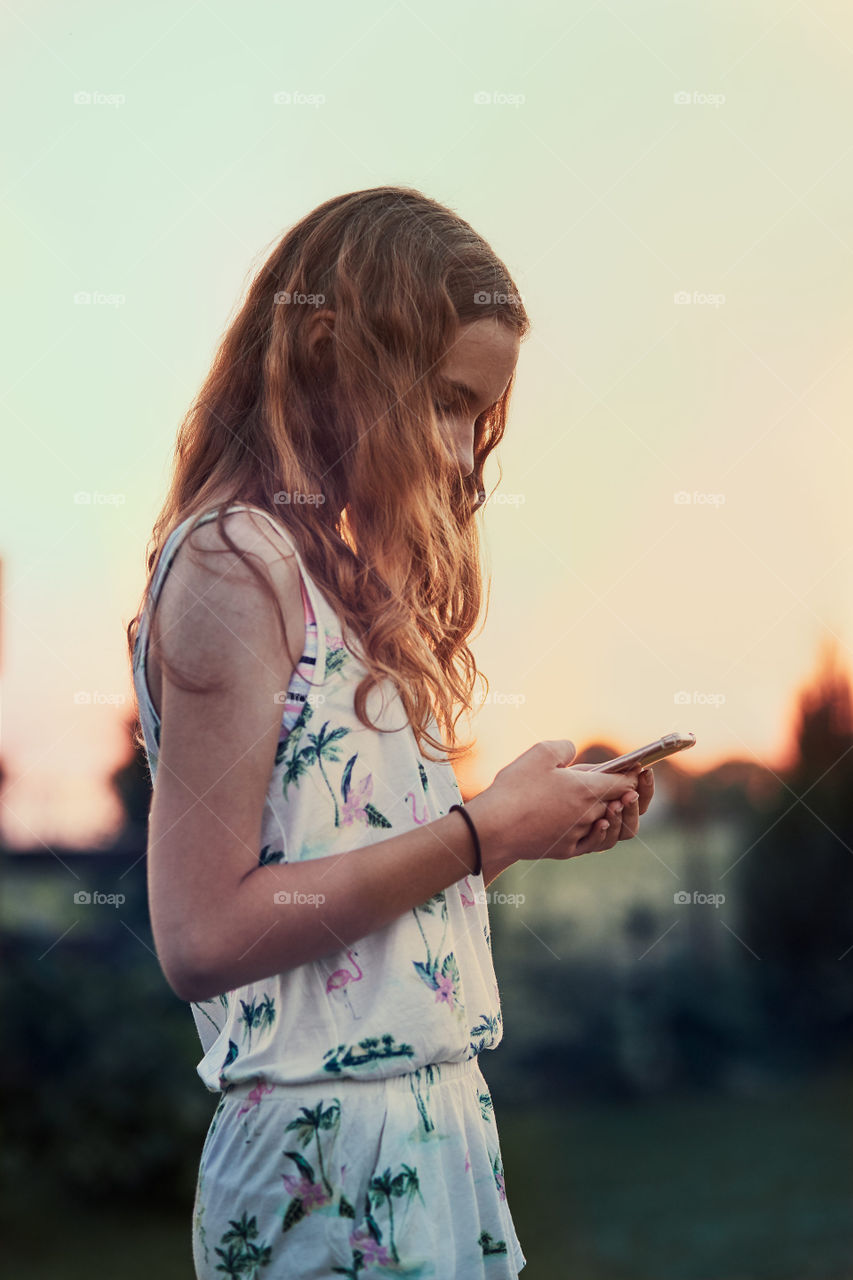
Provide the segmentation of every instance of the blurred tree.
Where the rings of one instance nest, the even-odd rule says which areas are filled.
[[[753,970],[768,1021],[768,1031],[785,1040],[799,1057],[808,1059],[853,1036],[853,700],[848,676],[840,669],[835,648],[825,649],[813,684],[801,692],[796,713],[792,762],[781,778],[783,784],[773,802],[757,813],[745,843],[745,852],[735,870],[739,932],[763,962]]]
[[[152,783],[144,749],[135,745],[134,738],[138,725],[138,716],[125,721],[129,758],[111,774],[110,781],[122,806],[123,818],[118,837],[119,843],[140,841],[146,843],[148,818],[152,794]]]

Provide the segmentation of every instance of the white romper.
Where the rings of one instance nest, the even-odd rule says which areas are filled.
[[[495,1114],[477,1056],[502,1040],[500,997],[493,967],[483,877],[469,875],[342,951],[191,1005],[203,1053],[196,1071],[208,1089],[220,1095],[202,1149],[193,1215],[192,1251],[198,1280],[230,1275],[269,1280],[402,1276],[457,1280],[508,1280],[526,1264],[507,1202]],[[306,612],[306,651],[293,675],[265,803],[258,860],[275,894],[277,866],[356,849],[436,819],[463,800],[452,766],[422,756],[393,683],[370,690],[368,716],[397,731],[386,735],[361,724],[354,711],[354,691],[365,670],[356,653],[343,644],[338,616],[309,574],[288,532],[274,516],[256,507],[232,505],[264,516],[297,555]],[[160,725],[144,678],[149,618],[145,609],[134,649],[133,676],[149,767],[156,781]],[[154,572],[154,599],[183,536],[215,511],[178,524],[167,540]]]

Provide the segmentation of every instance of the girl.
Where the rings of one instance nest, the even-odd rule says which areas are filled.
[[[154,782],[148,845],[150,910],[158,959],[175,994],[190,1003],[204,1052],[197,1073],[219,1099],[202,1149],[193,1215],[193,1249],[197,1278],[411,1276],[442,1280],[515,1277],[526,1262],[510,1215],[495,1114],[478,1055],[501,1042],[502,1024],[484,889],[517,859],[574,857],[634,836],[653,790],[652,774],[614,776],[568,767],[576,751],[568,740],[540,742],[499,772],[491,786],[464,806],[451,763],[470,748],[454,734],[478,673],[467,642],[482,607],[478,535],[484,463],[503,435],[519,345],[530,325],[507,268],[464,220],[414,189],[388,187],[355,192],[322,203],[284,236],[259,272],[178,435],[173,480],[149,547],[147,588],[128,634],[144,746]]]

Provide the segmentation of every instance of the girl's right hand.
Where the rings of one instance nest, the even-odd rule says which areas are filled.
[[[624,820],[647,808],[653,786],[650,769],[644,777],[642,787],[638,787],[639,770],[611,775],[585,767],[568,768],[577,752],[570,740],[550,740],[537,743],[498,772],[490,787],[466,803],[480,834],[484,878],[487,883],[517,860],[545,858],[561,860],[613,847],[617,841],[636,835],[636,820],[628,824]],[[613,812],[612,806],[622,802],[624,815]]]

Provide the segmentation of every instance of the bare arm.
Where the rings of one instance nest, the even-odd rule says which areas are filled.
[[[472,871],[475,856],[467,824],[458,812],[365,847],[299,863],[258,866],[263,809],[277,747],[282,705],[279,697],[293,675],[272,602],[240,559],[228,550],[198,559],[184,542],[164,583],[159,607],[162,645],[167,657],[194,681],[218,682],[218,691],[187,693],[162,673],[161,746],[149,826],[149,897],[155,944],[165,977],[182,1000],[200,1000],[329,955],[378,930]],[[634,784],[636,777],[582,772],[563,767],[575,755],[572,743],[539,743],[499,772],[493,785],[467,803],[482,844],[484,880],[488,884],[519,858],[572,856],[615,843],[616,829],[606,839],[598,827],[608,805]],[[263,556],[283,607],[290,649],[297,659],[305,643],[298,567],[263,519],[240,511],[227,517],[230,536],[240,549]],[[220,546],[212,522],[191,535],[198,546]],[[636,801],[625,813],[636,815]]]

